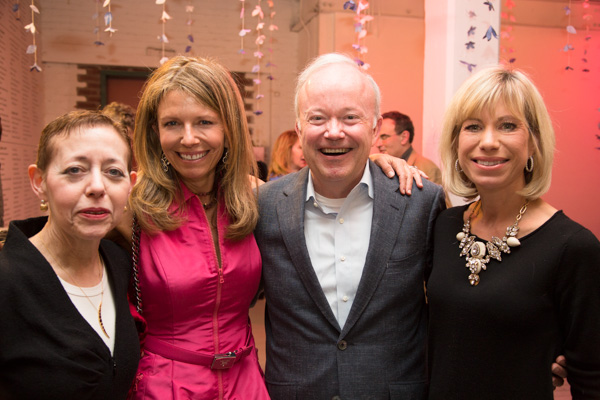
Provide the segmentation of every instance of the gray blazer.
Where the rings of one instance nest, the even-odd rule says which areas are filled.
[[[431,265],[434,218],[445,208],[444,195],[440,186],[425,181],[422,191],[414,187],[412,196],[404,196],[399,193],[397,179],[389,179],[370,161],[374,187],[374,207],[369,249],[357,293],[345,326],[340,327],[325,297],[311,263],[304,236],[304,211],[308,172],[308,167],[259,188],[260,219],[255,234],[261,252],[263,264],[263,280],[267,306],[265,320],[267,344],[266,380],[270,395],[274,400],[307,399],[424,399],[426,394],[426,376],[425,353],[427,317],[423,281]]]

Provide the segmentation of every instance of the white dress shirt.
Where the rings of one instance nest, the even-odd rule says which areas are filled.
[[[304,234],[311,262],[325,295],[341,328],[343,328],[353,303],[362,274],[369,246],[373,211],[373,185],[368,162],[361,180],[344,199],[328,199],[315,192],[311,175],[309,172],[305,209]]]

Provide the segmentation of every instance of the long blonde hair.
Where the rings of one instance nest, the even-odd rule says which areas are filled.
[[[143,231],[151,233],[161,230],[174,230],[184,222],[180,212],[176,213],[169,212],[168,208],[173,202],[182,200],[179,176],[172,166],[167,173],[161,167],[162,150],[157,127],[157,113],[159,104],[167,92],[177,90],[189,95],[218,114],[223,124],[228,154],[226,164],[222,158],[217,167],[216,176],[219,198],[224,198],[227,212],[231,222],[226,233],[227,239],[239,240],[251,233],[256,225],[258,218],[258,204],[249,179],[250,175],[256,176],[256,169],[243,101],[237,86],[228,70],[216,61],[209,59],[178,56],[167,61],[153,73],[145,85],[136,114],[134,141],[135,156],[139,166],[138,181],[131,193],[130,204]]]

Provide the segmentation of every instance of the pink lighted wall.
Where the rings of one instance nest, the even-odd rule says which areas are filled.
[[[566,72],[565,67],[569,61],[567,53],[560,51],[566,43],[566,31],[562,29],[536,28],[519,26],[514,28],[512,33],[514,40],[509,43],[501,43],[513,47],[515,51],[510,55],[516,58],[515,66],[527,72],[536,84],[544,98],[554,123],[557,143],[554,163],[552,187],[543,198],[555,207],[564,211],[566,215],[585,226],[600,238],[600,149],[600,141],[596,137],[600,131],[600,31],[592,31],[592,40],[585,42],[583,31],[570,39],[575,49],[570,52],[570,64],[575,70]],[[586,64],[582,61],[586,43],[588,47]],[[582,68],[588,68],[591,72],[582,72]]]

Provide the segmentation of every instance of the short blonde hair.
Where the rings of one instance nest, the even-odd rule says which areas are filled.
[[[450,102],[444,116],[440,146],[443,173],[442,180],[447,190],[466,199],[474,199],[478,194],[476,187],[463,173],[456,170],[455,165],[457,158],[458,138],[464,121],[477,117],[501,104],[505,106],[511,114],[523,122],[527,128],[534,148],[533,156],[534,166],[532,173],[524,171],[526,186],[517,193],[531,200],[538,198],[548,191],[551,183],[552,164],[555,146],[555,138],[552,122],[541,95],[530,79],[522,72],[502,66],[496,66],[478,71],[463,83]]]
[[[256,175],[257,168],[252,149],[243,100],[238,88],[229,71],[219,63],[211,59],[176,56],[166,62],[153,73],[145,85],[138,107],[135,122],[134,149],[139,168],[138,181],[132,191],[130,203],[142,229],[148,232],[154,232],[160,230],[174,230],[183,223],[179,215],[174,215],[168,212],[168,207],[176,200],[181,200],[180,181],[176,171],[171,167],[168,172],[164,172],[161,167],[162,149],[158,132],[157,121],[158,108],[161,101],[167,93],[176,90],[191,96],[216,113],[222,121],[228,154],[227,164],[221,160],[217,166],[216,176],[219,198],[224,198],[226,207],[231,223],[227,229],[226,238],[235,240],[241,239],[253,231],[258,219],[258,204],[249,179],[249,175]]]

